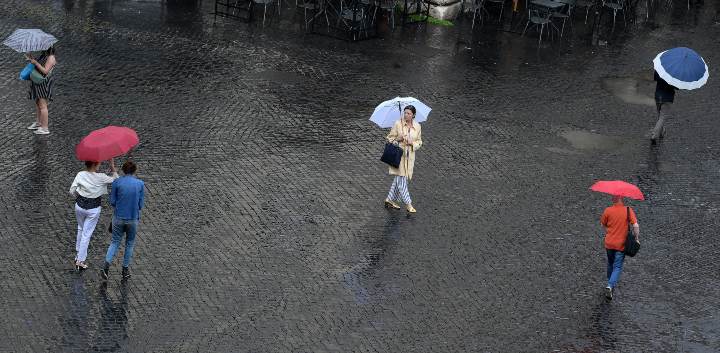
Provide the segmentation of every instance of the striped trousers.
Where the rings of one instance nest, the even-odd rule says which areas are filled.
[[[387,198],[393,201],[398,201],[402,200],[406,205],[412,204],[411,198],[408,189],[408,181],[407,177],[403,176],[395,176],[388,195]]]

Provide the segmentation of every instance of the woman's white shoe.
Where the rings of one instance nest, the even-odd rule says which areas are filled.
[[[45,135],[50,134],[49,129],[40,127],[38,127],[34,132],[34,134],[43,135]]]

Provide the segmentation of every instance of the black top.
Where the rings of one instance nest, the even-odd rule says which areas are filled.
[[[671,103],[674,101],[675,91],[677,88],[669,84],[659,76],[656,71],[654,74],[654,80],[657,81],[655,93],[655,98],[656,102],[660,103],[667,102]]]
[[[76,204],[80,207],[84,209],[93,209],[101,206],[101,203],[102,197],[92,198],[86,198],[82,196],[78,195],[77,194],[76,200]]]

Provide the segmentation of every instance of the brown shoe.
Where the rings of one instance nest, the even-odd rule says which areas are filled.
[[[416,213],[416,211],[414,207],[412,205],[408,204],[407,206],[406,204],[406,209],[408,213]]]
[[[384,204],[385,207],[387,208],[400,209],[401,207],[399,205],[392,201],[388,199],[385,199]]]

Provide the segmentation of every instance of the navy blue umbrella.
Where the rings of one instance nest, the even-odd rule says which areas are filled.
[[[690,90],[698,88],[704,85],[707,81],[709,75],[708,68],[703,58],[697,53],[690,48],[682,47],[678,47],[662,52],[657,55],[653,61],[655,70],[661,78],[671,85],[681,89]]]

